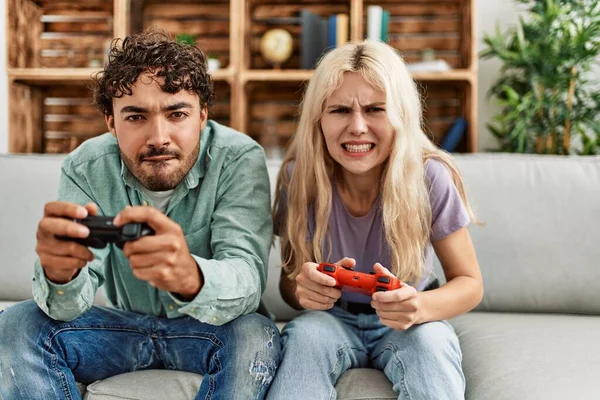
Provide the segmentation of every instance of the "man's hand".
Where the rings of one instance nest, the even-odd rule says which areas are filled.
[[[57,239],[56,236],[66,236],[76,238],[86,238],[89,234],[89,229],[83,225],[75,223],[71,219],[78,219],[97,214],[97,206],[91,202],[83,206],[66,202],[48,202],[44,208],[44,217],[39,221],[36,237],[37,241],[35,250],[38,255],[47,279],[58,284],[64,284],[74,279],[82,268],[90,261],[94,260],[94,255],[87,247],[70,241]]]
[[[335,279],[317,270],[318,264],[311,262],[307,262],[302,265],[300,273],[295,277],[296,285],[295,295],[299,303],[303,308],[313,310],[324,310],[331,309],[335,303],[341,296],[341,290],[334,287],[336,283]],[[355,265],[355,260],[351,258],[346,257],[334,264],[351,268]]]
[[[134,274],[138,279],[146,281],[151,285],[163,290],[178,294],[187,300],[193,299],[199,292],[203,284],[201,272],[195,260],[191,255],[180,226],[155,208],[144,206],[137,206],[133,207],[127,207],[115,217],[114,224],[120,226],[131,222],[146,223],[155,230],[155,235],[147,236],[125,244],[123,248],[124,255],[128,258]]]
[[[376,311],[382,324],[398,330],[405,330],[416,324],[420,323],[420,315],[419,311],[421,310],[418,294],[415,288],[404,283],[399,289],[382,292],[375,292],[372,297],[371,305]],[[377,262],[374,266],[374,273],[383,273],[390,276],[394,276],[391,272]]]

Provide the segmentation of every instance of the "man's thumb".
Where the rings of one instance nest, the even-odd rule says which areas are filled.
[[[88,211],[88,215],[96,216],[98,212],[98,207],[95,203],[89,202],[84,206],[87,210]]]

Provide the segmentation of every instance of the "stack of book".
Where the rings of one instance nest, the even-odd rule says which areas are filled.
[[[328,17],[323,17],[303,8],[300,12],[300,21],[302,29],[301,33],[300,54],[300,67],[303,69],[313,69],[318,60],[330,49],[334,48],[347,42],[349,37],[349,18],[348,14],[342,13],[331,15]]]

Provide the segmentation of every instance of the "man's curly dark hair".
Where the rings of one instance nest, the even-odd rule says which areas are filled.
[[[182,90],[198,94],[201,106],[210,106],[214,99],[214,89],[212,77],[207,73],[207,60],[205,54],[197,47],[173,41],[169,35],[160,31],[150,30],[128,36],[124,40],[116,39],[112,42],[108,62],[103,70],[96,74],[93,78],[93,94],[94,102],[104,115],[113,115],[113,99],[132,94],[131,87],[142,73],[151,72],[159,78],[164,78],[164,84],[160,85],[162,91],[173,94],[177,93]]]

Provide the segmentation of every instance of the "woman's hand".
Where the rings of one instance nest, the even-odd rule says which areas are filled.
[[[415,288],[404,283],[399,289],[382,292],[375,292],[372,297],[371,306],[376,310],[382,324],[398,330],[406,330],[412,326],[420,323],[420,316],[421,306],[419,300],[418,293]],[[374,266],[375,273],[382,273],[390,276],[394,276],[391,272],[377,262]]]
[[[341,297],[341,290],[335,287],[336,283],[335,279],[317,270],[318,264],[311,262],[307,262],[302,265],[300,273],[295,277],[296,286],[295,295],[299,303],[303,308],[311,310],[326,310],[332,308],[337,300]],[[350,268],[355,265],[355,260],[351,258],[346,257],[334,264]]]

